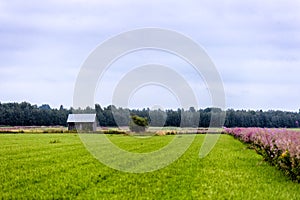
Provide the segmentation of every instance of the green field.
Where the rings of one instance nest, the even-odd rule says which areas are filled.
[[[205,135],[197,135],[194,142],[182,157],[167,167],[151,173],[133,174],[114,170],[102,164],[91,155],[85,148],[77,134],[0,134],[0,199],[60,199],[64,198],[97,199],[300,199],[300,185],[291,181],[280,171],[262,161],[261,157],[240,142],[227,135],[222,135],[212,152],[202,160],[197,156]],[[147,138],[138,138],[120,135],[109,135],[110,139],[124,149],[137,152],[148,152],[159,148],[171,141],[174,136],[158,136]]]

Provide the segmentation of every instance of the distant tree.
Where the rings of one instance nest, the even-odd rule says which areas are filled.
[[[148,125],[148,120],[146,118],[137,116],[138,115],[132,115],[131,118],[131,120],[129,124],[129,129],[133,132],[144,132],[146,129]]]
[[[182,113],[175,111],[171,110],[167,110],[166,113],[167,117],[166,121],[165,126],[175,126],[175,127],[180,125],[181,116],[179,115]]]
[[[47,104],[42,104],[39,108],[39,109],[46,110],[51,110],[51,107]]]
[[[116,106],[110,105],[106,107],[104,107],[103,111],[103,115],[105,119],[105,124],[101,125],[102,126],[108,126],[112,127],[117,126],[115,120],[114,121],[113,110],[117,109],[114,107]]]
[[[139,109],[117,108],[112,105],[106,107],[102,107],[97,103],[94,108],[86,107],[88,108],[76,109],[72,108],[66,109],[62,105],[58,108],[51,108],[47,103],[40,106],[32,105],[28,102],[14,103],[0,103],[0,126],[27,126],[36,125],[38,126],[61,125],[65,126],[67,119],[69,113],[96,113],[98,121],[101,126],[125,126],[132,122],[133,130],[135,126],[145,128],[137,128],[137,131],[144,131],[150,121],[152,126],[162,126],[161,122],[165,122],[164,126],[173,126],[177,127],[181,126],[194,127],[208,127],[211,122],[211,116],[214,114],[224,112],[219,108],[208,108],[197,110],[191,107],[187,110],[178,108],[177,110],[160,110],[153,112],[148,108]],[[300,119],[300,110],[295,112],[272,110],[267,111],[259,110],[238,110],[228,109],[226,113],[225,127],[230,127],[284,127],[288,128],[299,127]],[[144,125],[139,122],[140,117],[145,123]],[[129,118],[129,112],[131,116],[138,116]],[[133,124],[133,118],[137,120]],[[117,125],[115,119],[117,119],[118,123]],[[200,120],[195,120],[199,118],[200,114]]]
[[[167,116],[166,112],[160,109],[156,109],[158,110],[150,110],[149,115],[151,121],[150,122],[150,126],[159,127],[161,127],[165,125]]]

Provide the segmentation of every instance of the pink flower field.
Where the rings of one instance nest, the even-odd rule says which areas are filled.
[[[255,149],[258,154],[262,155],[264,159],[277,167],[282,170],[294,180],[300,182],[300,132],[291,130],[283,129],[252,128],[224,128],[225,132],[246,143],[250,144],[250,147]]]

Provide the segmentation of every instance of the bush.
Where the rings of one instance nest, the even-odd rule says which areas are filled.
[[[232,135],[236,138],[250,145],[258,154],[262,155],[263,159],[268,162],[272,165],[275,166],[281,170],[287,175],[291,177],[294,181],[300,182],[300,132],[292,131],[284,129],[274,129],[252,128],[225,128],[225,130],[228,134]]]
[[[134,116],[131,116],[131,120],[129,124],[129,127],[130,131],[135,132],[145,132],[145,131],[148,126],[148,120],[146,118],[140,117],[136,115],[132,115]]]

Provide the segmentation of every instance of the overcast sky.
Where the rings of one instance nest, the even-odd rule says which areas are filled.
[[[66,107],[72,106],[74,86],[80,67],[93,49],[109,38],[122,32],[145,27],[155,27],[169,29],[179,32],[191,38],[204,48],[213,61],[223,81],[226,97],[226,108],[263,110],[276,109],[298,111],[300,104],[300,1],[294,0],[271,1],[261,0],[242,1],[238,0],[224,1],[171,1],[151,1],[127,0],[123,1],[103,0],[68,0],[22,1],[12,0],[8,1],[0,0],[0,102],[20,102],[24,101],[40,105],[46,103],[53,107],[58,107],[62,104]],[[115,86],[129,68],[123,65],[134,66],[151,62],[172,65],[186,79],[195,91],[200,107],[210,106],[209,94],[202,86],[203,80],[188,70],[181,70],[190,67],[183,62],[163,52],[145,51],[126,56],[115,63],[102,78],[95,96],[95,102],[105,106],[111,103],[109,98]],[[159,105],[163,107],[177,107],[176,98],[166,89],[155,86],[147,86],[134,93],[129,102],[131,107],[138,107]]]

